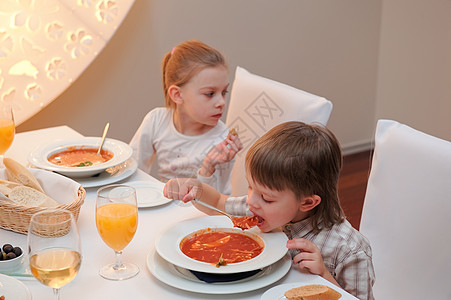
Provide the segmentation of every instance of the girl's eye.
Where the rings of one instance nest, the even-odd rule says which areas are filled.
[[[211,92],[204,94],[208,97],[213,97],[214,96],[214,92]]]
[[[222,92],[223,97],[224,96],[228,94],[230,92],[226,90]]]

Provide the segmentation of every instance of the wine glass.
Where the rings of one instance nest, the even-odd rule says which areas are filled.
[[[53,288],[55,299],[59,300],[59,289],[74,279],[78,272],[80,267],[82,258],[81,253],[81,244],[78,229],[72,213],[64,209],[47,209],[32,215],[30,222],[28,234],[28,248],[30,269],[34,277],[39,280],[43,284]]]
[[[130,278],[139,273],[139,267],[131,263],[122,263],[122,251],[132,240],[137,228],[138,216],[138,212],[136,194],[136,190],[132,187],[124,185],[110,185],[101,188],[97,191],[96,208],[96,223],[97,229],[103,241],[111,248],[115,251],[116,257],[116,262],[102,267],[99,272],[102,277],[112,280],[122,280]]]
[[[2,163],[4,153],[8,150],[12,143],[14,138],[15,132],[15,126],[13,114],[11,106],[7,105],[2,105],[0,108],[0,158]]]

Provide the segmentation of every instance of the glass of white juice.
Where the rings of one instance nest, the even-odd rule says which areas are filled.
[[[100,236],[107,246],[114,250],[116,257],[116,262],[105,266],[100,269],[99,274],[106,279],[115,280],[122,280],[130,278],[138,274],[139,268],[135,264],[122,262],[122,251],[130,242],[133,238],[137,229],[138,219],[138,210],[137,205],[136,192],[134,188],[126,185],[111,185],[100,188],[97,192],[96,207],[96,225]]]
[[[70,211],[62,209],[48,209],[37,213],[31,217],[28,233],[28,249],[30,268],[33,276],[45,285],[53,288],[55,299],[59,299],[59,289],[73,280],[76,276],[79,270],[82,258],[81,253],[81,246],[78,228],[72,213]]]

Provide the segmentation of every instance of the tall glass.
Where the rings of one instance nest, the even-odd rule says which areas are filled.
[[[72,213],[70,211],[62,209],[49,209],[36,213],[31,217],[28,234],[28,248],[30,268],[33,276],[43,284],[53,288],[55,299],[59,300],[59,289],[73,280],[78,273],[82,261],[80,239],[78,229]]]
[[[122,251],[130,242],[133,238],[137,228],[138,216],[138,210],[137,205],[136,192],[134,188],[126,185],[111,185],[100,188],[97,193],[96,208],[96,223],[97,229],[103,241],[111,248],[115,251],[116,257],[116,262],[105,266],[100,269],[99,274],[106,279],[115,280],[122,280],[130,278],[139,273],[139,267],[131,263],[122,263]]]
[[[7,105],[1,105],[0,110],[0,154],[1,164],[3,161],[3,157],[4,153],[8,150],[12,143],[14,138],[15,132],[15,126],[13,114],[11,106]]]

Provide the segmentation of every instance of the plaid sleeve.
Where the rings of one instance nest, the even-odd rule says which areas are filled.
[[[348,257],[335,268],[335,278],[342,288],[356,297],[363,300],[374,300],[372,289],[375,279],[375,275],[371,257],[366,252],[362,250]]]

